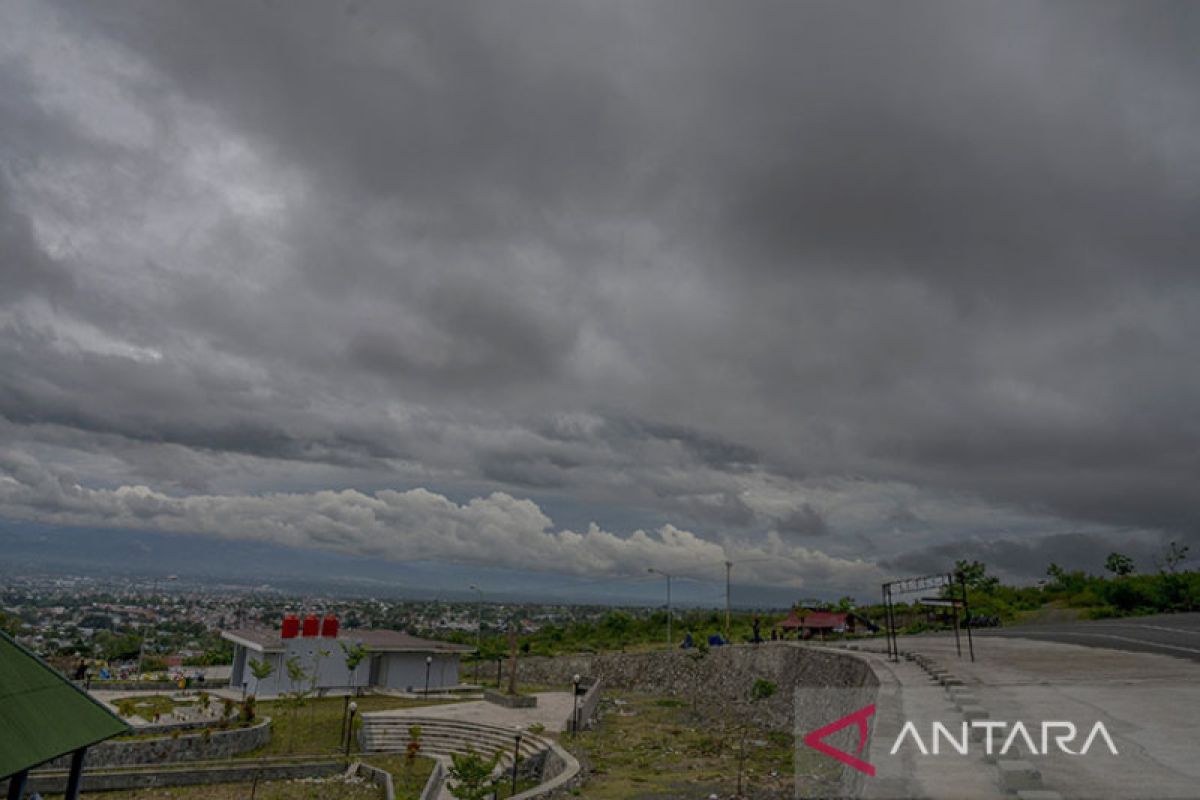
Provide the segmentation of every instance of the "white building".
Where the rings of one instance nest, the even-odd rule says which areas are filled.
[[[300,632],[297,622],[290,625],[286,619],[282,631],[257,628],[222,631],[221,636],[234,643],[234,654],[229,687],[262,697],[274,697],[286,692],[312,689],[338,692],[362,688],[386,688],[417,692],[442,690],[459,686],[459,662],[461,654],[475,651],[473,647],[419,638],[400,631],[368,629],[338,631],[336,621],[331,626],[329,617],[319,629],[314,618],[308,618]],[[366,650],[366,655],[352,672],[346,667],[347,651],[361,644]],[[251,660],[271,665],[270,674],[261,680],[254,677]],[[287,663],[293,658],[306,675],[301,681],[292,682]]]

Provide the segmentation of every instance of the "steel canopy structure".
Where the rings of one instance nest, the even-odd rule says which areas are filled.
[[[962,572],[954,573],[940,573],[894,580],[882,584],[882,596],[885,613],[885,627],[887,638],[889,660],[898,661],[899,657],[894,601],[895,596],[927,591],[941,591],[950,596],[931,598],[920,598],[918,602],[936,606],[950,606],[954,612],[954,628],[958,657],[962,656],[961,642],[959,636],[959,608],[963,608],[963,615],[968,622],[966,626],[969,653],[971,661],[975,660],[970,624],[970,617],[965,576]],[[952,596],[956,587],[960,589],[959,597]]]

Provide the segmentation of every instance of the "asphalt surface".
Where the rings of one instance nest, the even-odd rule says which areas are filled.
[[[1131,618],[1020,626],[994,629],[977,629],[972,632],[977,638],[998,637],[1031,639],[1100,648],[1168,655],[1200,662],[1200,613],[1184,613]]]

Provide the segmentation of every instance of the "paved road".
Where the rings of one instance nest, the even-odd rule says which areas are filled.
[[[1024,638],[1094,647],[1174,656],[1200,662],[1200,612],[1131,618],[1022,626],[1009,628],[977,630],[974,635],[982,638],[995,636]]]
[[[1056,751],[1037,755],[1022,747],[1020,753],[1041,771],[1045,787],[1059,792],[1065,797],[1111,800],[1196,800],[1200,795],[1200,754],[1195,733],[1195,713],[1200,707],[1200,661],[1155,653],[1117,649],[1100,650],[1065,642],[1020,638],[1014,634],[1037,630],[1033,627],[991,632],[976,639],[976,662],[957,658],[953,635],[900,637],[900,649],[926,654],[964,681],[993,720],[1037,726],[1046,720],[1071,721],[1082,730],[1101,720],[1115,742],[1119,757],[1098,749],[1084,757]],[[1046,630],[1145,639],[1143,631],[1109,626],[1130,622],[1194,632],[1198,615],[1047,625]],[[901,770],[920,782],[923,792],[907,792],[923,797],[962,797],[952,790],[960,778],[952,772],[960,765],[931,756]],[[911,664],[884,664],[902,685],[903,712],[922,718],[923,693],[931,686],[927,678],[911,680]],[[1135,645],[1122,639],[1094,639],[1105,647]],[[877,753],[873,745],[871,763],[887,764],[887,752]],[[974,759],[967,760],[981,771],[998,769]],[[940,716],[954,722],[951,706]],[[1157,632],[1187,637],[1175,630]]]

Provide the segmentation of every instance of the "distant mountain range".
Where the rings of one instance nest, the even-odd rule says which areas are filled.
[[[263,543],[221,539],[209,536],[106,529],[56,528],[30,523],[0,520],[0,575],[34,572],[113,577],[164,577],[170,573],[193,582],[255,586],[266,585],[285,592],[306,592],[425,599],[470,600],[478,596],[468,588],[471,583],[481,586],[490,600],[639,605],[658,605],[664,602],[661,580],[582,579],[550,574],[427,562],[399,562]],[[676,580],[672,599],[677,605],[719,607],[724,605],[724,587],[715,574],[713,583]],[[735,605],[783,607],[794,601],[794,591],[734,586]]]

